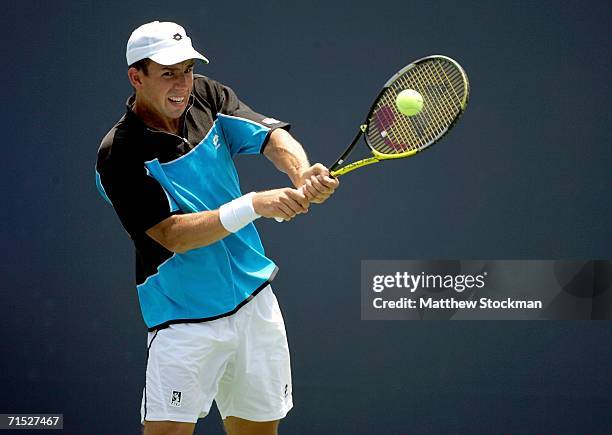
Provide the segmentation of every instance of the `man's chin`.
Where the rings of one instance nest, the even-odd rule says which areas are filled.
[[[167,110],[165,115],[169,118],[174,119],[178,119],[182,116],[186,109],[186,107],[182,107],[184,108],[171,108]]]

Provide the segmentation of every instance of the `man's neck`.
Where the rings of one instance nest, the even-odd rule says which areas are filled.
[[[136,98],[132,106],[132,111],[148,126],[154,129],[159,130],[178,135],[180,135],[181,118],[173,119],[160,117],[158,114],[150,110],[143,104],[138,105],[138,98]]]

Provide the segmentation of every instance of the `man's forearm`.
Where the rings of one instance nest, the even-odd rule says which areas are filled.
[[[148,235],[167,249],[171,251],[181,253],[193,249],[209,245],[231,234],[221,223],[218,210],[171,216],[153,227],[147,231]]]
[[[239,230],[246,225],[259,217],[284,219],[288,221],[298,214],[307,212],[309,203],[304,194],[300,190],[289,188],[283,188],[247,194],[221,206],[219,210],[207,211],[170,216],[146,231],[148,236],[170,251],[180,253],[212,244]]]
[[[295,187],[300,187],[304,180],[301,179],[301,174],[311,165],[302,146],[297,140],[292,137],[290,133],[283,129],[275,129],[270,136],[269,141],[264,150],[264,154],[275,166],[280,171],[288,175]]]

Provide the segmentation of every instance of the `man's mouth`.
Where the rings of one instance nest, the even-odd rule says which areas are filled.
[[[181,104],[185,101],[185,97],[168,97],[169,100],[173,103],[177,104]]]

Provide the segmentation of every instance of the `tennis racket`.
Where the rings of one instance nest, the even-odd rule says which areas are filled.
[[[441,140],[454,126],[466,109],[469,95],[469,83],[467,75],[458,62],[446,56],[432,55],[418,60],[404,67],[396,73],[386,82],[371,106],[369,111],[352,142],[330,168],[330,176],[338,177],[359,168],[383,161],[411,157]],[[411,116],[403,115],[396,105],[396,96],[405,89],[416,90],[423,97],[423,105],[420,112]],[[357,144],[363,135],[371,156],[346,164],[347,157],[355,150]]]
[[[453,59],[440,55],[433,55],[418,60],[406,66],[396,73],[386,82],[376,98],[352,142],[330,168],[330,174],[335,178],[359,168],[386,160],[405,158],[413,156],[439,141],[449,132],[466,109],[469,95],[469,80],[463,68]],[[423,106],[420,112],[412,116],[407,116],[401,113],[396,105],[397,94],[406,89],[416,90],[423,97]],[[353,151],[362,135],[372,155],[368,157],[343,166],[347,158]]]

